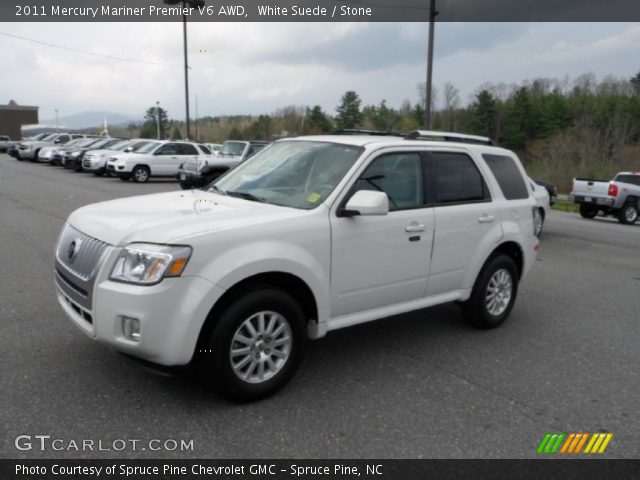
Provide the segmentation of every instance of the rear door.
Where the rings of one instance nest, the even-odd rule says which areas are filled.
[[[180,154],[179,145],[175,143],[166,143],[159,148],[154,155],[153,160],[150,165],[152,175],[167,176],[172,174],[171,172],[177,173],[178,167],[174,167],[174,165],[179,164],[179,156]]]
[[[470,153],[459,151],[431,151],[427,156],[427,197],[430,204],[434,206],[435,229],[432,259],[427,291],[429,296],[447,293],[472,287],[469,283],[469,273],[475,269],[478,261],[482,261],[487,252],[503,237],[499,213],[481,169]]]
[[[171,168],[170,175],[175,175],[178,173],[180,165],[188,161],[197,161],[200,157],[204,161],[207,159],[206,155],[201,155],[195,146],[195,145],[187,143],[182,143],[178,145],[179,154],[177,160],[171,164]]]

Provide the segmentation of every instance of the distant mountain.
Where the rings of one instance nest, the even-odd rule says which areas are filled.
[[[126,126],[132,122],[137,123],[143,120],[129,116],[112,112],[102,111],[88,111],[66,116],[59,116],[58,123],[60,128],[75,129],[93,128],[102,127],[106,117],[108,125],[122,125]],[[52,127],[56,127],[56,118],[43,120],[39,124]]]

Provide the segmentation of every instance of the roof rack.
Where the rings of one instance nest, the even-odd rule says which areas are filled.
[[[417,130],[411,132],[404,137],[405,140],[428,140],[476,144],[493,145],[493,141],[487,137],[480,136],[438,131]]]
[[[396,136],[403,137],[408,134],[406,132],[390,131],[385,131],[362,129],[339,129],[331,133],[334,135],[360,135],[383,136]]]

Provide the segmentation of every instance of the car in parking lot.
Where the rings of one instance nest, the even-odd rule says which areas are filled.
[[[619,172],[612,181],[578,178],[573,178],[570,200],[580,205],[580,215],[584,218],[593,219],[600,211],[605,215],[611,215],[616,217],[621,224],[634,224],[638,219],[640,212],[640,172]]]
[[[10,137],[5,135],[0,135],[0,152],[7,152],[12,145],[16,143],[17,142],[12,141]]]
[[[242,142],[238,141],[225,142],[225,143],[218,154],[212,158],[201,158],[185,161],[180,167],[177,176],[182,189],[199,188],[209,184],[215,179],[229,170],[235,167],[260,151],[270,143],[259,141]]]
[[[37,162],[39,159],[39,152],[43,147],[52,146],[60,146],[66,144],[73,139],[84,138],[88,136],[84,134],[55,133],[38,140],[28,140],[20,142],[18,152],[20,161],[26,159]]]
[[[74,324],[92,338],[130,356],[164,366],[195,364],[204,383],[239,401],[253,400],[273,394],[287,383],[301,362],[306,338],[319,339],[330,331],[446,302],[457,302],[471,324],[484,329],[497,327],[507,319],[515,303],[519,284],[533,267],[539,246],[533,227],[537,208],[524,169],[515,153],[492,145],[485,137],[417,131],[409,136],[317,136],[280,140],[215,181],[208,190],[179,191],[107,201],[78,209],[69,216],[56,244],[55,281],[59,305]],[[131,162],[134,166],[167,143],[155,143]]]
[[[122,153],[110,157],[107,162],[107,172],[125,181],[132,179],[135,183],[145,183],[152,177],[175,177],[179,171],[180,165],[186,161],[212,157],[209,150],[207,154],[200,145],[192,142],[164,140],[166,141],[151,141],[134,152]]]
[[[130,140],[123,140],[111,145],[107,148],[97,149],[91,149],[84,154],[82,161],[82,165],[83,171],[92,173],[97,176],[103,176],[107,171],[107,159],[118,152],[126,152],[124,153],[134,152],[149,142],[149,140],[141,139],[134,139]]]
[[[83,171],[82,163],[85,153],[91,150],[108,148],[122,140],[119,138],[106,137],[106,138],[95,139],[94,141],[76,145],[73,149],[65,149],[64,157],[62,163],[65,169],[70,169],[79,172]]]

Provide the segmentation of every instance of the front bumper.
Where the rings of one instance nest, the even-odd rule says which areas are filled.
[[[58,301],[68,318],[79,328],[92,338],[118,351],[159,365],[170,366],[184,365],[190,362],[193,356],[200,332],[211,308],[224,292],[223,289],[200,277],[183,277],[166,279],[154,286],[138,286],[115,282],[106,279],[96,284],[93,293],[92,311],[87,310],[71,298],[57,274],[55,279]],[[125,337],[123,327],[123,316],[137,319],[140,324],[140,341],[134,341]]]

